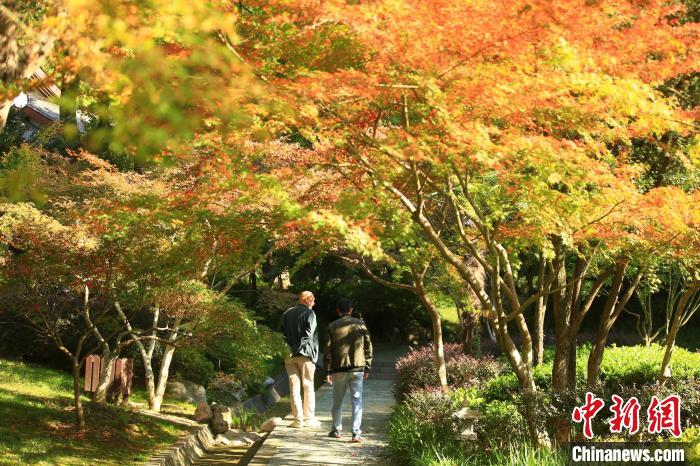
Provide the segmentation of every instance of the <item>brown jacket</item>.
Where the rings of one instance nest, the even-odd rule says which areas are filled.
[[[373,353],[369,332],[364,322],[349,315],[345,315],[328,325],[326,349],[324,353],[325,368],[327,373],[342,372],[370,372]]]

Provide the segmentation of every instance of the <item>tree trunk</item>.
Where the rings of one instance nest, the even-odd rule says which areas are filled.
[[[535,334],[534,357],[533,365],[537,366],[543,362],[544,352],[544,325],[546,310],[546,302],[544,298],[540,298],[537,303],[535,315]]]
[[[72,359],[74,398],[74,403],[76,415],[76,421],[80,432],[85,431],[85,419],[81,396],[82,392],[81,383],[81,375],[80,373],[82,365],[78,358],[74,356]]]
[[[539,445],[543,443],[543,436],[546,434],[541,434],[539,427],[536,422],[537,416],[536,399],[537,389],[530,369],[522,358],[506,329],[495,319],[493,323],[497,333],[500,346],[506,355],[517,377],[523,393],[523,398],[525,410],[525,420],[529,436],[534,445]]]
[[[552,372],[552,391],[560,397],[565,397],[569,396],[569,359],[572,349],[572,344],[567,335],[561,339],[558,335],[555,340],[555,351]],[[570,441],[571,426],[568,416],[561,416],[554,419],[555,429],[555,435],[557,444],[562,445]]]
[[[581,251],[577,254],[575,266],[571,277],[569,277],[566,268],[566,252],[561,241],[555,244],[557,252],[553,265],[553,272],[556,278],[555,285],[557,290],[553,296],[553,307],[555,338],[555,350],[552,374],[552,387],[555,394],[563,401],[572,401],[576,387],[576,375],[577,335],[580,324],[590,305],[588,302],[582,307],[580,291],[592,256],[585,257]],[[568,416],[559,416],[554,420],[556,441],[560,445],[571,441],[571,424]],[[594,294],[599,290],[596,282],[590,293]]]
[[[570,338],[570,347],[569,349],[567,375],[568,376],[567,383],[569,390],[574,391],[577,385],[576,372],[577,348],[577,332],[576,330]]]
[[[599,377],[605,348],[610,330],[618,317],[634,292],[641,278],[641,271],[636,275],[629,287],[624,296],[620,297],[624,276],[628,263],[627,261],[621,261],[617,265],[613,281],[606,300],[598,329],[592,349],[588,359],[587,382],[587,387],[593,387],[597,384]]]
[[[441,319],[438,313],[431,313],[433,332],[433,337],[435,349],[435,356],[438,372],[438,376],[441,388],[443,392],[447,392],[449,390],[447,382],[446,362],[445,361],[443,341],[441,323]]]
[[[150,409],[156,412],[160,411],[167,384],[167,382],[169,375],[169,370],[176,347],[172,344],[177,338],[181,319],[177,317],[168,341],[169,344],[166,344],[162,358],[159,372],[158,381],[154,396],[154,406]]]
[[[159,403],[156,402],[156,392],[155,377],[152,366],[152,355],[149,356],[145,351],[140,351],[144,368],[145,383],[147,402],[150,410],[157,412],[156,407],[157,405],[159,410]]]
[[[0,103],[0,133],[6,125],[13,102],[14,101],[10,100],[6,101]]]
[[[569,368],[568,359],[571,351],[570,328],[570,306],[568,305],[565,287],[567,283],[567,274],[564,254],[562,244],[555,244],[557,253],[553,266],[553,272],[555,276],[555,286],[557,290],[553,295],[552,307],[555,339],[555,343],[551,382],[553,392],[562,398],[568,395],[568,374]],[[570,440],[571,425],[567,416],[559,416],[554,419],[555,437],[557,444],[562,445]]]
[[[175,350],[175,346],[167,346],[164,352],[159,372],[158,381],[153,398],[153,405],[149,408],[155,412],[160,412],[169,374],[169,370],[173,355]]]
[[[132,340],[136,345],[142,358],[146,385],[146,390],[147,402],[150,410],[155,410],[156,404],[156,394],[155,379],[152,364],[152,359],[155,347],[155,341],[157,334],[157,328],[160,312],[158,305],[154,309],[154,315],[152,321],[152,327],[151,338],[148,343],[148,350],[141,339],[134,335],[133,330],[130,323],[122,309],[119,302],[115,302],[115,307],[126,328],[127,332],[132,336]]]
[[[544,324],[547,302],[546,295],[542,295],[537,301],[535,315],[535,335],[534,358],[534,365],[538,365],[543,362],[544,344]],[[545,270],[546,260],[542,256],[539,262],[537,288],[539,292],[543,291],[545,286]]]
[[[102,364],[100,372],[100,379],[93,398],[94,403],[103,405],[107,403],[107,395],[118,354],[114,354],[108,349],[103,351],[102,358]]]
[[[478,323],[478,316],[469,311],[464,311],[462,321],[463,336],[462,341],[463,350],[466,355],[473,355],[474,353],[475,330]]]
[[[73,375],[74,404],[76,415],[76,421],[79,431],[82,432],[85,430],[85,419],[81,396],[82,391],[80,370],[83,366],[84,360],[79,356],[82,352],[82,347],[90,332],[89,329],[78,338],[75,351],[71,352],[65,345],[57,332],[55,327],[51,325],[44,319],[47,326],[47,330],[51,335],[58,349],[66,355],[70,359]]]
[[[447,375],[444,350],[441,321],[441,317],[437,309],[428,296],[423,284],[422,276],[418,276],[414,270],[414,283],[417,295],[431,317],[434,349],[434,353],[435,361],[438,372],[438,378],[442,392],[447,392],[449,389],[447,381]]]
[[[700,282],[696,281],[695,280],[682,296],[677,305],[669,331],[666,340],[666,347],[658,378],[659,384],[661,387],[665,384],[670,372],[670,364],[677,335],[682,323],[682,317],[689,302],[700,286]]]

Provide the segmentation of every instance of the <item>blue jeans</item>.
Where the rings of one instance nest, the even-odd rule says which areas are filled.
[[[333,375],[333,394],[334,398],[332,412],[333,430],[342,431],[342,409],[346,391],[349,385],[352,404],[352,434],[361,434],[362,408],[362,396],[364,372],[335,372]]]

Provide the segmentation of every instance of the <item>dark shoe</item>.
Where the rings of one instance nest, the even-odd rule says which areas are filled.
[[[352,443],[360,443],[362,440],[360,434],[352,434],[351,444]]]
[[[338,439],[342,436],[340,434],[337,430],[333,429],[333,430],[329,432],[328,437]]]

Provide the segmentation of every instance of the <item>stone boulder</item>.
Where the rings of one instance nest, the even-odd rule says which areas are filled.
[[[194,420],[198,423],[208,423],[210,419],[212,419],[213,415],[211,410],[208,404],[204,401],[200,401],[197,406],[194,415]]]
[[[264,391],[263,394],[263,398],[264,402],[267,406],[271,406],[278,402],[281,398],[281,396],[273,385],[269,385]]]
[[[211,404],[210,409],[212,413],[212,417],[209,422],[209,424],[214,434],[221,434],[227,432],[230,428],[232,421],[231,411],[229,407],[215,403]]]
[[[282,424],[283,422],[282,418],[278,417],[273,417],[266,420],[262,423],[260,427],[260,431],[265,432],[271,432],[273,431],[275,427]]]
[[[175,400],[195,403],[206,402],[206,389],[202,386],[186,380],[168,380],[166,387],[166,396]]]
[[[257,412],[262,412],[266,410],[268,406],[262,396],[256,394],[256,396],[249,398],[242,403],[242,407],[247,410]]]

